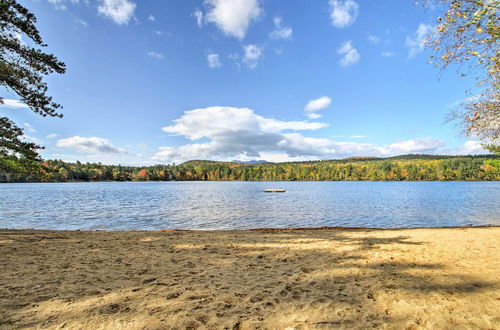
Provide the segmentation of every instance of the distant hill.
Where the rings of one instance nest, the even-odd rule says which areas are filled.
[[[228,161],[197,160],[192,160],[184,162],[178,165],[192,166],[214,164],[229,164],[236,165],[240,164],[244,165],[246,164],[250,165],[255,164],[310,164],[322,162],[344,163],[351,162],[383,161],[386,160],[439,160],[446,159],[469,158],[498,158],[498,156],[489,154],[483,155],[441,155],[419,154],[406,154],[397,156],[385,157],[361,156],[356,156],[345,158],[304,161],[282,162],[278,163],[265,161],[266,160],[240,161],[236,160]]]
[[[233,160],[232,162],[236,163],[247,164],[259,164],[268,163],[268,161],[262,160],[243,161]]]

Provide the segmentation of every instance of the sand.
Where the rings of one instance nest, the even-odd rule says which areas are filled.
[[[436,329],[500,329],[500,227],[476,228],[378,230],[358,229],[279,231],[137,232],[111,232],[0,230],[0,328],[135,329],[319,329],[343,328]]]

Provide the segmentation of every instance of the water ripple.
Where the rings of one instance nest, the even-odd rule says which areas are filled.
[[[335,226],[391,228],[396,227],[435,227],[446,226],[500,224],[500,182],[143,182],[101,183],[0,184],[0,228],[76,229],[100,229],[135,230],[176,228],[181,229],[237,229],[263,227],[302,227]],[[271,187],[285,188],[287,193],[263,193],[264,189]]]

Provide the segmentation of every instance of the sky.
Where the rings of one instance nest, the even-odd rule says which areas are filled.
[[[424,8],[421,4],[408,0],[199,0],[18,0],[36,15],[38,27],[47,46],[44,50],[56,54],[67,66],[67,74],[48,76],[49,94],[64,107],[62,119],[41,117],[32,112],[11,91],[0,90],[6,104],[0,106],[0,115],[10,117],[25,130],[25,138],[45,146],[41,153],[44,158],[109,164],[140,165],[181,162],[193,159],[248,161],[252,160],[289,161],[344,158],[354,156],[389,156],[412,153],[443,154],[486,154],[478,141],[464,137],[454,123],[445,122],[448,114],[463,100],[470,96],[475,84],[474,77],[460,78],[452,68],[442,72],[429,63],[430,52],[424,46],[425,36],[432,32],[440,12],[439,8]]]

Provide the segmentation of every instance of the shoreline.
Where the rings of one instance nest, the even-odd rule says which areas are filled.
[[[203,329],[222,328],[237,329],[272,328],[285,329],[374,328],[393,329],[466,328],[489,329],[500,328],[500,227],[496,226],[471,227],[396,229],[367,229],[315,228],[196,231],[104,231],[0,230],[0,318],[0,329],[30,328],[153,329]]]
[[[344,231],[366,230],[375,231],[391,231],[406,230],[435,229],[452,229],[475,228],[500,228],[500,225],[490,224],[479,225],[467,224],[468,225],[454,226],[424,227],[391,227],[387,228],[373,227],[358,227],[336,226],[303,227],[262,227],[242,229],[178,229],[174,228],[170,229],[125,229],[121,230],[115,229],[51,229],[29,228],[0,228],[0,231],[29,231],[52,232],[119,232],[136,232],[140,233],[157,232],[161,233],[162,232],[212,232],[263,232],[267,233],[290,232],[317,231],[335,230]]]
[[[30,181],[8,182],[0,182],[0,184],[36,184],[59,183],[147,183],[170,182],[241,182],[285,182],[312,182],[310,183],[319,182],[458,182],[462,183],[467,182],[500,182],[500,179],[473,179],[469,180],[465,179],[461,180],[456,179],[450,180],[406,180],[408,179],[400,180],[370,180],[361,179],[357,180],[137,180],[135,181],[131,180],[127,181],[109,180],[93,180],[85,181],[87,180],[64,181]]]

